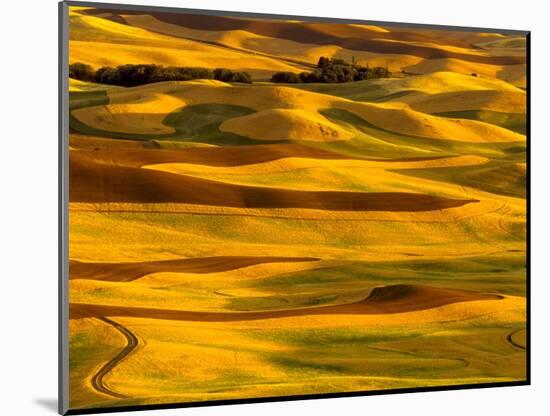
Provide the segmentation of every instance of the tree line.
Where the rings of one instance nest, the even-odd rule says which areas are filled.
[[[96,70],[89,65],[81,63],[74,63],[69,66],[69,76],[74,79],[90,82],[128,87],[164,81],[185,81],[197,79],[213,79],[225,82],[253,83],[249,73],[242,71],[234,71],[224,68],[211,69],[198,67],[165,67],[161,65],[145,64],[128,64],[115,67],[102,67]]]
[[[316,69],[311,72],[303,72],[298,74],[290,72],[277,72],[271,77],[271,82],[280,83],[343,83],[378,78],[389,78],[391,74],[387,67],[376,67],[362,66],[355,63],[355,58],[351,64],[342,59],[335,58],[333,59],[321,56],[319,60]]]

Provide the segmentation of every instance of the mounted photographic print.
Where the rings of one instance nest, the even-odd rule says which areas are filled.
[[[60,12],[60,414],[72,414],[500,386],[529,384],[529,98],[529,32],[488,29],[75,2],[62,2]]]

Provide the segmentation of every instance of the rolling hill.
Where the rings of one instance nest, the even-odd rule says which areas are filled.
[[[526,285],[528,145],[526,38],[520,34],[431,29],[412,26],[330,23],[293,20],[70,7],[69,61],[97,68],[133,64],[229,69],[250,73],[253,83],[200,79],[143,83],[132,87],[94,82],[100,78],[70,79],[69,174],[70,406],[75,409],[368,391],[523,381],[526,376]],[[389,69],[392,76],[349,82],[271,83],[274,72],[315,72],[322,57]]]

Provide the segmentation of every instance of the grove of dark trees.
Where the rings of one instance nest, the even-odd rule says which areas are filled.
[[[253,83],[249,73],[242,71],[233,71],[223,68],[212,70],[206,68],[194,67],[165,67],[160,65],[130,64],[122,65],[115,67],[102,67],[95,71],[91,66],[81,63],[74,63],[69,66],[69,76],[74,79],[91,82],[129,87],[158,82],[167,81],[186,81],[196,79],[214,79],[226,82]]]
[[[95,73],[92,67],[88,65],[81,63],[74,63],[69,66],[69,77],[71,78],[89,82],[94,82]]]
[[[320,57],[316,69],[311,72],[303,72],[299,74],[288,72],[278,72],[273,74],[270,82],[281,83],[343,83],[378,78],[387,78],[391,76],[391,72],[386,67],[375,67],[363,66],[353,63],[349,63],[342,59],[332,59],[325,57]]]

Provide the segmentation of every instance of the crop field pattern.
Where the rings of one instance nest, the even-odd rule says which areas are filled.
[[[527,242],[526,35],[400,27],[89,8],[69,7],[70,110],[69,189],[70,409],[78,409],[258,398],[523,381],[527,376]],[[154,64],[159,77],[187,77],[139,79]],[[124,78],[124,68],[138,68],[132,78]]]

